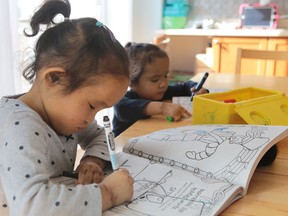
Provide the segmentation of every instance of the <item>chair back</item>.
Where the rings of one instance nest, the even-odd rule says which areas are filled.
[[[288,61],[288,51],[277,51],[259,50],[253,50],[238,48],[237,50],[235,68],[235,74],[240,74],[241,72],[241,60],[244,59],[252,59],[271,60],[275,60],[280,61],[278,60]]]

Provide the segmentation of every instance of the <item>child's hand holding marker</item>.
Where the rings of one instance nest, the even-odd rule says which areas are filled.
[[[196,87],[192,87],[191,90],[191,92],[195,92],[194,96],[197,95],[209,93],[209,91],[207,89],[203,88],[202,88],[198,91],[196,91]]]
[[[207,71],[203,76],[199,83],[195,86],[197,87],[191,89],[191,101],[193,101],[193,100],[194,95],[208,93],[210,92],[208,90],[203,88],[203,86],[205,82],[209,75],[209,74]]]

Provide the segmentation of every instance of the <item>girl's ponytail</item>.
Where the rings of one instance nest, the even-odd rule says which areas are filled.
[[[28,37],[32,37],[36,35],[37,35],[40,30],[40,24],[45,25],[48,27],[54,24],[53,19],[57,14],[62,14],[65,18],[69,18],[71,11],[71,7],[69,1],[65,0],[46,0],[35,13],[32,18],[30,24],[30,25],[32,29],[32,33],[28,34],[24,28],[24,34]]]

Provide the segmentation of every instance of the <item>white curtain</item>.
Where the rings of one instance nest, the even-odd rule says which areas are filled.
[[[19,69],[19,63],[18,59],[19,53],[18,15],[17,0],[0,0],[0,22],[1,30],[0,39],[1,43],[0,50],[0,96],[8,95],[12,95],[21,92],[21,72]]]

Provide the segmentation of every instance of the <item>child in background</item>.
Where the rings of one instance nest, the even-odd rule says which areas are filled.
[[[145,119],[151,116],[161,114],[165,116],[171,116],[174,121],[179,121],[183,116],[192,116],[187,110],[180,105],[164,101],[162,100],[172,99],[173,96],[190,96],[197,84],[197,83],[190,81],[180,84],[168,86],[169,59],[167,54],[162,49],[155,45],[147,43],[128,43],[125,47],[129,57],[130,63],[130,89],[126,94],[114,107],[113,130],[115,136],[117,136],[133,124],[140,119]],[[208,93],[208,89],[202,88],[196,94]]]
[[[71,9],[68,0],[61,0],[57,1],[45,1],[31,19],[32,33],[26,36],[36,36],[40,30],[40,25],[47,25],[47,29],[42,33],[36,45],[35,52],[35,59],[23,72],[24,77],[33,84],[28,92],[18,96],[2,97],[0,107],[0,190],[2,186],[7,203],[3,203],[0,208],[6,208],[7,214],[9,209],[10,215],[101,215],[102,211],[130,200],[133,193],[133,179],[125,169],[121,169],[104,178],[103,169],[110,159],[105,136],[104,129],[97,125],[94,119],[97,112],[105,108],[111,107],[125,95],[129,82],[129,63],[126,51],[114,37],[111,31],[100,22],[93,18],[69,19]],[[73,171],[78,143],[85,153],[77,169],[79,177],[75,187],[51,183],[48,179],[61,176],[64,171]],[[60,13],[66,18],[63,22],[54,25],[53,18]]]

